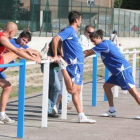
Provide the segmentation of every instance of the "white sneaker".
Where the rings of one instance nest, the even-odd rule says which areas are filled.
[[[53,115],[54,114],[58,114],[58,110],[56,106],[55,104],[52,110]]]
[[[41,55],[43,60],[46,60],[47,58],[47,53],[49,48],[48,43],[45,43],[45,45],[43,49],[41,51]]]
[[[59,67],[61,70],[66,69],[66,68],[68,65],[65,60],[61,57],[60,59],[59,66]]]
[[[11,124],[15,122],[15,120],[10,119],[6,114],[2,117],[0,117],[0,123],[4,123]]]
[[[105,113],[100,115],[103,117],[116,117],[117,113],[116,111],[112,112],[109,110]]]
[[[140,115],[138,116],[136,116],[135,119],[140,120]]]
[[[78,122],[81,123],[96,123],[96,120],[94,120],[86,116],[82,116],[84,117],[78,117]]]

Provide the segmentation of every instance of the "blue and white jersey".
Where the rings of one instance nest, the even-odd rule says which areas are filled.
[[[61,39],[63,42],[63,47],[64,57],[65,61],[69,64],[84,63],[84,57],[83,50],[78,38],[77,33],[74,29],[73,27],[69,26],[62,31],[63,32],[58,33],[58,35]]]
[[[93,48],[92,49],[94,52],[102,54],[101,55],[101,57],[103,62],[110,72],[114,75],[116,75],[123,71],[123,70],[131,68],[131,66],[127,60],[125,59],[120,51],[112,41],[108,40],[104,40],[99,44],[97,45]]]
[[[20,49],[21,48],[26,49],[30,47],[26,45],[23,46],[20,46],[20,45],[16,43],[16,39],[14,38],[12,39],[10,39],[11,44],[15,46],[15,47]]]

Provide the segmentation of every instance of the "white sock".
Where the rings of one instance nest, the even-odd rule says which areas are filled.
[[[78,117],[82,118],[83,117],[86,115],[82,112],[78,114]]]
[[[0,112],[0,117],[3,117],[5,114],[5,112]]]
[[[111,112],[115,112],[115,107],[110,107],[109,109]]]

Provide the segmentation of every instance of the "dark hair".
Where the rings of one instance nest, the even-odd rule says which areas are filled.
[[[113,34],[117,34],[117,31],[115,30],[114,29]]]
[[[24,31],[22,32],[21,32],[19,36],[20,38],[25,37],[27,37],[29,42],[30,40],[31,42],[31,33],[28,31]]]
[[[86,32],[89,27],[94,29],[94,26],[90,25],[87,25],[85,28],[85,30]]]
[[[71,24],[75,22],[75,20],[80,18],[81,16],[81,14],[79,12],[75,11],[71,11],[68,16],[69,22]]]
[[[98,38],[99,36],[102,40],[103,38],[103,30],[100,29],[96,31],[92,33],[91,33],[89,37],[92,38],[93,37],[94,38]]]

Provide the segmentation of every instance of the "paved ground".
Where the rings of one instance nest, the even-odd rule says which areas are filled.
[[[25,129],[24,140],[113,140],[140,140],[140,121],[132,119],[137,115],[140,114],[140,108],[134,100],[129,94],[124,94],[120,89],[119,93],[120,93],[118,98],[114,98],[116,109],[118,114],[116,118],[106,118],[100,117],[100,114],[108,110],[108,103],[103,101],[103,92],[102,88],[103,80],[98,80],[98,98],[97,107],[91,107],[91,94],[92,86],[91,82],[84,84],[83,96],[84,102],[84,113],[98,121],[94,124],[81,124],[77,123],[77,114],[74,108],[72,103],[71,105],[73,108],[71,111],[68,111],[68,120],[62,120],[59,118],[49,118],[48,124],[48,128],[41,128],[41,107],[42,95],[41,93],[28,95],[26,98],[25,119]],[[17,125],[16,123],[12,125],[8,125],[0,124],[0,140],[16,140],[17,130]],[[7,114],[12,118],[17,120],[17,99],[11,100],[8,104],[7,110]],[[140,92],[140,87],[139,90]]]

